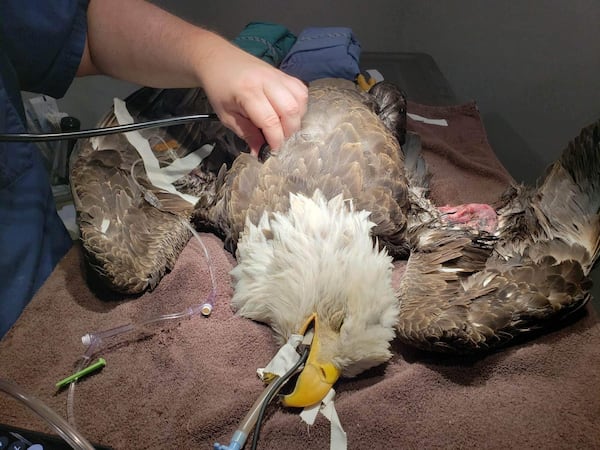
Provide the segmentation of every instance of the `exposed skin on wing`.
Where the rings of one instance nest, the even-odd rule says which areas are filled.
[[[490,205],[473,203],[469,204],[450,206],[444,206],[437,208],[442,214],[442,221],[446,224],[452,224],[469,228],[485,231],[492,234],[496,231],[498,222],[495,210]]]

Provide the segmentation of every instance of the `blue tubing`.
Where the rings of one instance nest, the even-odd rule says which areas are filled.
[[[236,430],[233,435],[229,446],[220,444],[216,442],[213,447],[214,450],[241,450],[243,447],[247,438],[247,434],[240,430]]]

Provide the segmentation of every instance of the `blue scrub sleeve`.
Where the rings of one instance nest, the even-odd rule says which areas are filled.
[[[88,0],[63,0],[59,1],[43,0],[1,0],[0,5],[0,44],[10,60],[19,80],[21,90],[46,94],[56,98],[63,96],[76,74],[83,52],[87,30],[87,12]]]

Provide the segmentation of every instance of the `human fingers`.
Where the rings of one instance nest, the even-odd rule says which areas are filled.
[[[269,99],[263,91],[261,95],[255,95],[247,97],[241,104],[243,113],[243,117],[247,117],[254,126],[262,131],[264,138],[273,150],[278,150],[281,146],[285,138],[284,130],[278,113]]]
[[[268,84],[265,88],[265,93],[273,108],[278,115],[283,130],[284,138],[288,138],[295,132],[300,129],[302,117],[306,111],[308,94],[308,88],[299,80],[285,75],[285,80],[281,83],[276,83]]]
[[[258,156],[260,149],[265,144],[265,139],[260,129],[254,125],[252,121],[238,114],[223,114],[220,118],[221,122],[235,133],[248,144],[251,155]]]

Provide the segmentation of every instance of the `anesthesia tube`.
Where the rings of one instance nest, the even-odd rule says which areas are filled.
[[[212,450],[241,450],[244,446],[249,435],[254,430],[252,445],[252,450],[256,449],[260,428],[265,412],[267,406],[284,385],[307,360],[309,349],[305,348],[302,354],[298,360],[285,374],[268,384],[259,397],[254,403],[249,411],[239,424],[232,437],[229,445],[215,443]]]

